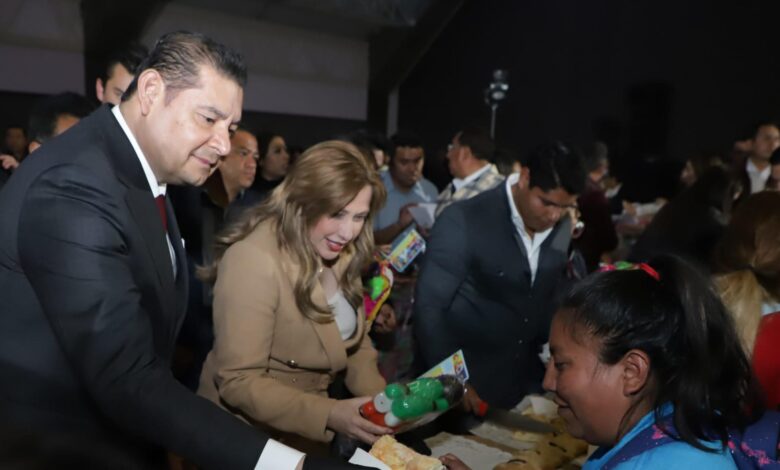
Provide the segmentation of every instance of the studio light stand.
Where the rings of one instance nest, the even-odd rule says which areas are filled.
[[[484,95],[485,102],[491,109],[491,119],[490,132],[491,138],[495,139],[495,127],[497,110],[499,103],[507,97],[509,87],[508,82],[508,74],[507,70],[497,69],[493,71],[493,80],[485,90]]]

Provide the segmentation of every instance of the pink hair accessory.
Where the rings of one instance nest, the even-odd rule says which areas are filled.
[[[620,261],[614,264],[605,264],[601,265],[598,271],[603,272],[626,270],[642,270],[657,281],[660,281],[660,276],[658,272],[648,264],[643,262],[637,264],[624,261]]]

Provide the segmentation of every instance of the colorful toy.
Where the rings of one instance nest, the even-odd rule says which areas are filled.
[[[397,432],[405,431],[429,422],[461,401],[464,394],[464,385],[455,375],[443,375],[434,378],[426,377],[417,379],[405,385],[394,383],[387,385],[384,391],[377,394],[372,401],[368,402],[361,406],[360,411],[365,418],[379,425],[393,428]]]
[[[369,325],[373,322],[385,301],[386,301],[391,291],[393,283],[393,273],[388,260],[377,261],[374,269],[372,271],[373,275],[365,282],[364,297],[364,308],[367,321]]]

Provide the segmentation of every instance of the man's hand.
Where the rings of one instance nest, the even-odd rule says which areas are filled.
[[[471,468],[469,467],[457,457],[454,455],[449,453],[439,457],[439,460],[445,465],[448,470],[471,470]]]
[[[399,217],[397,222],[402,229],[407,227],[408,225],[412,223],[414,219],[409,209],[409,208],[419,205],[416,203],[410,203],[401,207],[399,211]]]
[[[19,166],[19,162],[12,155],[4,154],[0,154],[0,167],[4,170],[11,170],[15,169]]]
[[[480,416],[480,405],[482,401],[478,394],[470,383],[466,383],[465,388],[464,395],[462,404],[465,411],[471,413],[475,415]]]

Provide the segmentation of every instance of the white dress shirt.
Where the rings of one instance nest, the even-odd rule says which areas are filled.
[[[338,328],[342,340],[346,340],[352,337],[357,328],[357,315],[355,310],[345,297],[340,289],[328,300],[329,305],[334,313],[334,318]]]
[[[281,470],[295,470],[303,459],[305,454],[273,440],[269,439],[263,449],[254,470],[276,469]],[[142,166],[154,197],[166,195],[166,185],[159,183],[137,141],[128,126],[118,106],[114,106],[112,112],[116,118],[129,140]],[[176,271],[175,253],[171,243],[170,237],[166,235],[175,277]]]
[[[553,227],[541,232],[536,232],[532,238],[526,230],[523,220],[515,205],[512,190],[512,186],[518,183],[520,177],[519,173],[515,173],[508,176],[505,187],[512,216],[512,221],[526,250],[531,273],[531,284],[533,284],[538,267],[539,256],[542,244],[552,231]]]
[[[759,170],[755,165],[752,160],[748,158],[746,164],[746,171],[750,180],[750,193],[754,194],[765,189],[766,184],[769,178],[771,171],[771,166],[767,165],[763,170]]]

